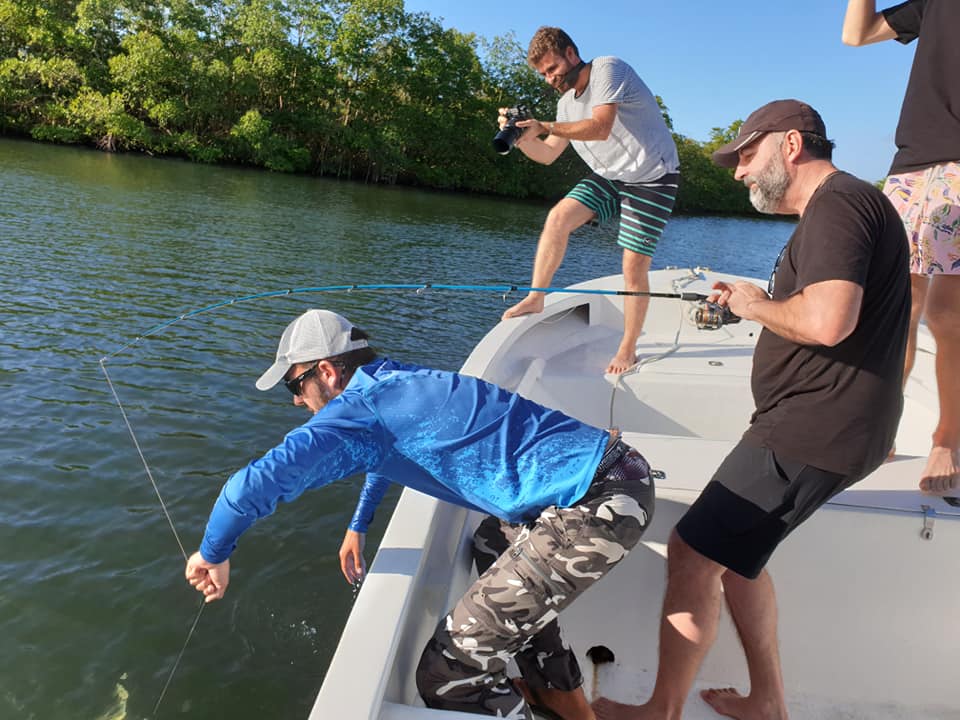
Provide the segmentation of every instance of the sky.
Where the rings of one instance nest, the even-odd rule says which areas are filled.
[[[829,137],[837,143],[833,158],[837,166],[871,182],[885,177],[896,149],[894,135],[916,45],[888,41],[859,48],[844,46],[840,39],[846,4],[843,0],[808,0],[799,3],[780,0],[742,0],[732,3],[709,0],[602,0],[595,4],[571,1],[483,3],[466,0],[404,0],[407,12],[426,12],[445,27],[491,39],[512,32],[525,49],[536,28],[546,24],[561,27],[572,37],[584,59],[614,54],[631,64],[651,90],[663,98],[674,124],[674,131],[698,141],[707,140],[713,127],[726,127],[770,100],[793,97],[809,103],[823,115]],[[880,0],[878,10],[894,4]]]

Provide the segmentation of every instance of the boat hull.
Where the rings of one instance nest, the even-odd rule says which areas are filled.
[[[640,547],[564,613],[560,622],[584,669],[587,695],[640,703],[647,698],[656,673],[659,618],[665,580],[665,549],[672,528],[746,428],[753,406],[748,383],[759,326],[747,321],[706,332],[690,322],[691,303],[654,299],[638,347],[639,367],[619,378],[602,374],[622,333],[622,299],[611,295],[551,294],[543,313],[500,323],[482,340],[461,369],[600,427],[617,426],[658,472],[656,516]],[[953,614],[960,598],[960,575],[954,572],[960,540],[959,512],[940,499],[923,496],[916,488],[936,413],[932,342],[924,329],[914,374],[907,386],[905,414],[897,438],[899,457],[822,508],[778,549],[769,566],[777,588],[780,616],[780,643],[791,718],[956,720],[960,715],[954,676],[960,660],[960,627]],[[422,649],[435,626],[473,579],[468,548],[479,516],[406,489],[402,495],[357,601],[310,718],[428,719],[473,717],[423,708],[412,676]],[[718,637],[699,674],[697,687],[748,687],[742,650],[725,612]],[[708,292],[713,282],[740,278],[698,270],[662,270],[651,274],[651,289],[661,292]],[[684,717],[718,717],[694,692]],[[609,276],[571,289],[622,288],[622,276]]]

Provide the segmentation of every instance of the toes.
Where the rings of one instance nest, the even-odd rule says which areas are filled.
[[[591,708],[594,712],[598,720],[610,720],[617,717],[620,704],[606,698],[601,697],[591,703]]]
[[[701,691],[701,698],[709,705],[722,714],[724,710],[729,710],[736,703],[745,699],[735,688],[714,688]]]
[[[605,370],[607,374],[619,375],[624,373],[630,369],[636,364],[635,361],[626,362],[613,359]]]
[[[942,495],[956,490],[960,481],[956,475],[950,476],[942,476],[926,477],[922,478],[919,484],[921,491],[932,494]]]

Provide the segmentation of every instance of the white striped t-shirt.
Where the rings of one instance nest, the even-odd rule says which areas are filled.
[[[615,57],[606,56],[593,59],[588,86],[579,97],[575,97],[575,91],[571,89],[562,96],[558,104],[557,122],[570,122],[591,118],[594,106],[612,103],[618,104],[616,118],[609,137],[602,141],[571,141],[575,150],[593,171],[605,178],[628,183],[650,182],[665,174],[679,172],[679,161],[676,146],[663,118],[654,96],[637,74],[627,63]]]

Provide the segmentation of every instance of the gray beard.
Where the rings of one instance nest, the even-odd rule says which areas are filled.
[[[751,203],[759,212],[767,214],[776,214],[790,183],[782,157],[778,151],[768,162],[755,177],[747,178],[747,182],[752,182],[749,193]]]

